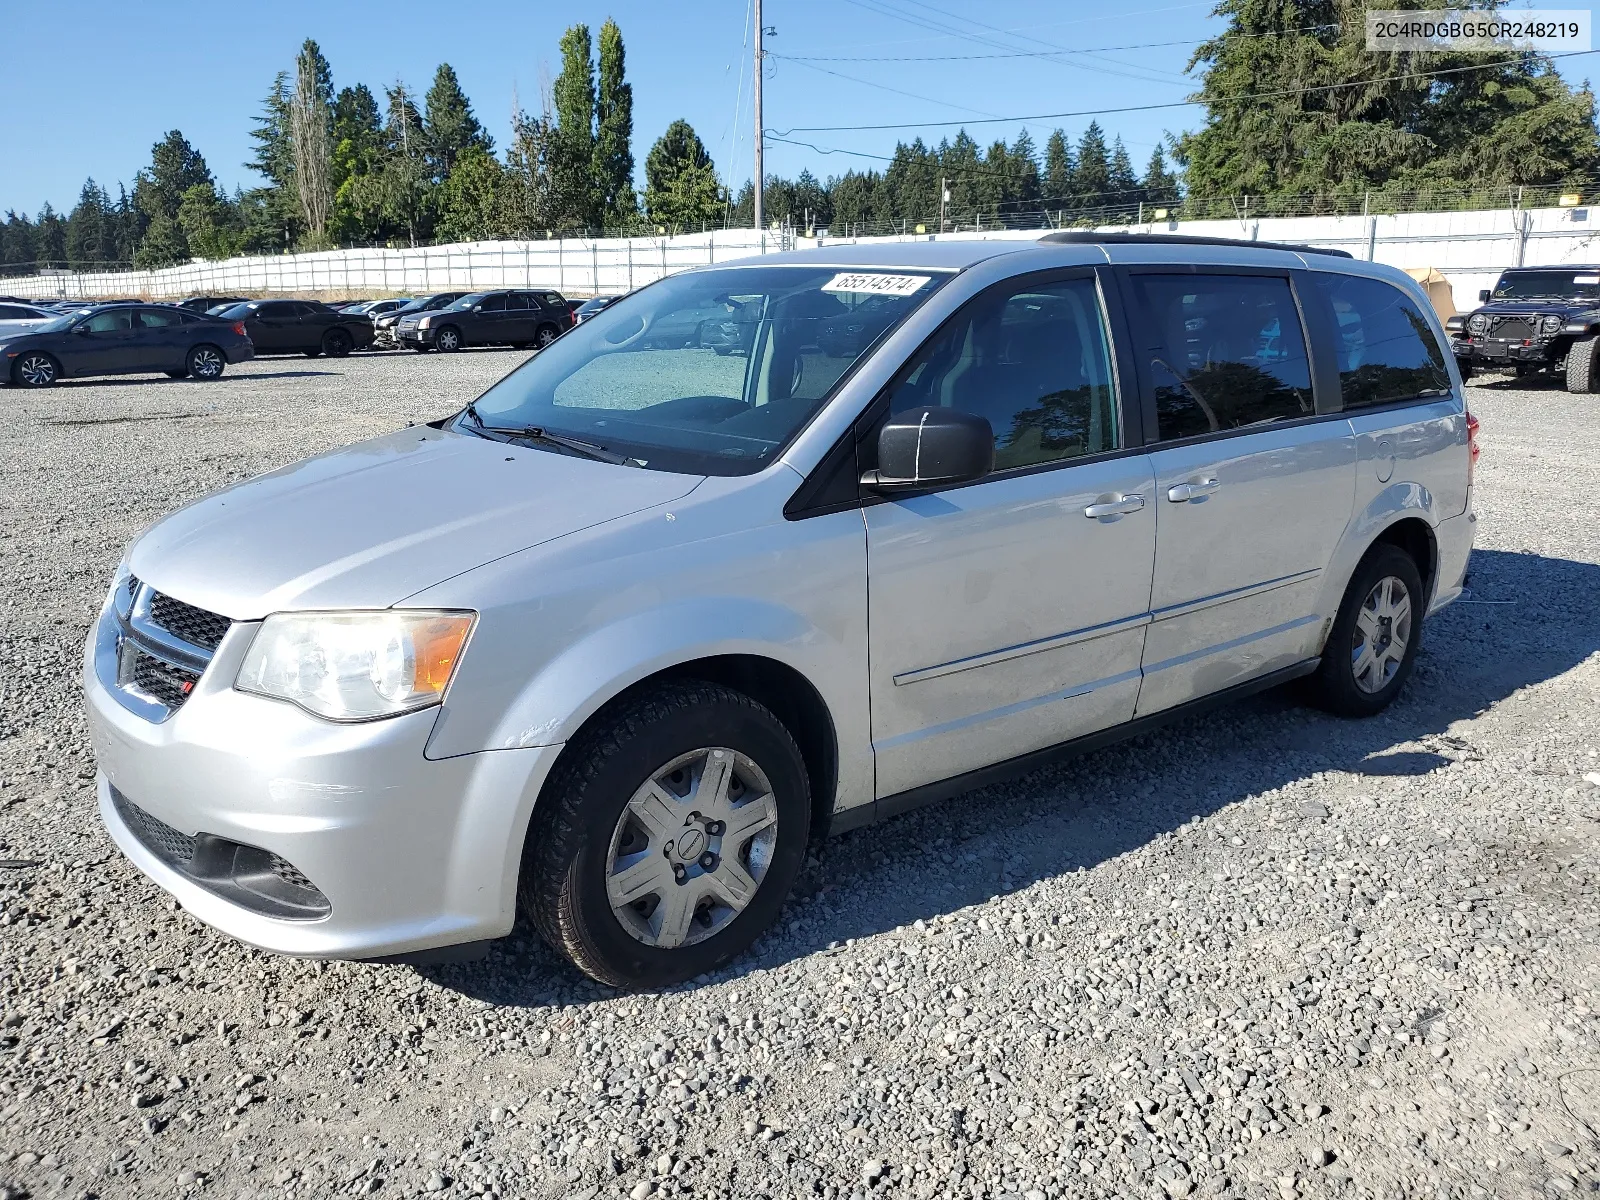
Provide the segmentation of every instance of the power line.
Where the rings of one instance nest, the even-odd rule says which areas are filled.
[[[1421,78],[1434,78],[1510,65],[1523,60],[1519,57],[1458,67],[1416,72],[1302,88],[1287,89],[1234,97],[1214,97],[1204,100],[1191,100],[965,121],[934,121],[812,127],[796,127],[770,132],[781,134],[827,132],[889,131],[1004,123],[1009,124],[1090,116],[1109,115],[1228,103],[1240,103],[1333,91],[1354,87],[1367,87],[1373,84]],[[1551,59],[1583,56],[1600,52],[1591,50],[1549,55]]]
[[[913,93],[846,74],[802,60],[790,60],[786,57],[768,52],[768,59],[783,59],[787,61],[794,61],[797,65],[840,79],[885,91],[898,95],[962,111],[978,113],[985,117],[993,118],[995,114],[979,109]]]
[[[935,62],[983,61],[1022,58],[1052,58],[1060,54],[1083,54],[1105,51],[1120,51],[1198,45],[1214,40],[1263,39],[1342,28],[1339,22],[1257,34],[1231,33],[1209,38],[1082,48],[1065,48],[1053,51],[1020,51],[990,54],[923,56],[805,56],[769,54],[770,58],[809,63]]]

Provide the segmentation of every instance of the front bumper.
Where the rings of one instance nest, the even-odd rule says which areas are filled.
[[[434,343],[432,329],[409,328],[399,332],[398,340],[401,345],[408,347],[417,346],[432,347]]]
[[[1563,357],[1549,341],[1533,340],[1521,342],[1483,338],[1470,341],[1466,339],[1453,339],[1451,343],[1453,355],[1460,361],[1482,364],[1494,363],[1516,365],[1550,365]]]
[[[430,761],[423,753],[438,710],[358,724],[327,723],[291,705],[234,691],[230,685],[257,625],[234,624],[186,701],[160,722],[132,710],[120,699],[114,666],[107,677],[107,640],[118,637],[116,617],[103,614],[86,648],[84,681],[102,821],[124,855],[197,917],[236,938],[270,951],[317,958],[389,957],[504,936],[512,929],[523,839],[532,805],[560,747],[499,750]],[[325,916],[306,906],[292,915],[261,902],[267,862],[283,863],[325,898]],[[238,845],[238,866],[201,868],[176,861],[161,829],[209,847]]]

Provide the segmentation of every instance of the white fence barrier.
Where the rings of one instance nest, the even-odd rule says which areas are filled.
[[[200,262],[161,270],[108,273],[55,272],[0,280],[0,291],[23,296],[144,296],[173,299],[192,294],[245,295],[335,293],[347,295],[422,294],[434,291],[504,287],[552,288],[570,296],[622,293],[680,270],[786,249],[850,242],[872,243],[945,238],[1039,238],[1041,231],[995,231],[848,239],[795,237],[777,232],[723,230],[668,238],[564,239],[471,243],[406,249],[374,248]],[[1600,261],[1600,209],[1559,208],[1365,216],[1245,219],[1101,227],[1300,243],[1344,249],[1357,257],[1405,268],[1436,267],[1450,280],[1459,309],[1474,306],[1477,292],[1508,267]]]

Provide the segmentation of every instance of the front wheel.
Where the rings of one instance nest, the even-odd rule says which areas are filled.
[[[1593,394],[1600,390],[1600,381],[1597,377],[1597,370],[1600,366],[1596,353],[1596,346],[1600,338],[1588,337],[1574,342],[1569,349],[1566,361],[1565,379],[1566,391],[1575,394]]]
[[[592,978],[614,987],[664,987],[718,968],[744,951],[773,922],[801,866],[809,830],[810,796],[803,760],[790,732],[769,710],[744,694],[709,682],[672,683],[624,702],[568,747],[549,781],[528,833],[520,881],[522,903],[546,940]]]
[[[20,386],[35,388],[50,386],[57,381],[59,373],[56,363],[49,355],[42,352],[25,352],[17,360],[13,369],[13,378]]]
[[[454,326],[448,326],[435,333],[435,346],[438,351],[447,353],[454,352],[460,349],[462,342],[460,333]]]
[[[221,352],[213,346],[202,345],[191,348],[186,361],[188,376],[194,379],[204,381],[214,380],[221,377],[225,368],[225,360]]]
[[[1372,716],[1386,708],[1400,691],[1413,668],[1419,648],[1426,601],[1417,565],[1411,556],[1393,545],[1381,544],[1372,549],[1357,568],[1330,631],[1318,671],[1309,679],[1313,701],[1330,712],[1347,716]]]

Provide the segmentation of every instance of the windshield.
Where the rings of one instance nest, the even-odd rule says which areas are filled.
[[[488,293],[475,293],[464,296],[447,306],[444,311],[465,311],[483,302],[487,297]]]
[[[1492,294],[1493,300],[1544,299],[1577,300],[1600,302],[1600,271],[1575,272],[1567,270],[1507,273],[1501,276]]]
[[[236,320],[248,317],[258,302],[251,301],[231,305],[219,310],[215,309],[209,310],[208,314],[231,320]]]
[[[64,331],[71,325],[78,314],[75,312],[56,317],[30,329],[29,333],[54,333]]]
[[[475,412],[487,426],[532,427],[604,445],[656,470],[739,476],[767,466],[829,396],[837,382],[874,342],[923,302],[950,276],[950,272],[784,265],[700,270],[675,275],[607,306],[547,347],[475,401]],[[462,418],[456,428],[473,433],[473,422]],[[872,311],[870,322],[857,319],[863,309]]]
[[[593,298],[581,304],[576,311],[589,314],[596,312],[612,303],[612,298]]]

